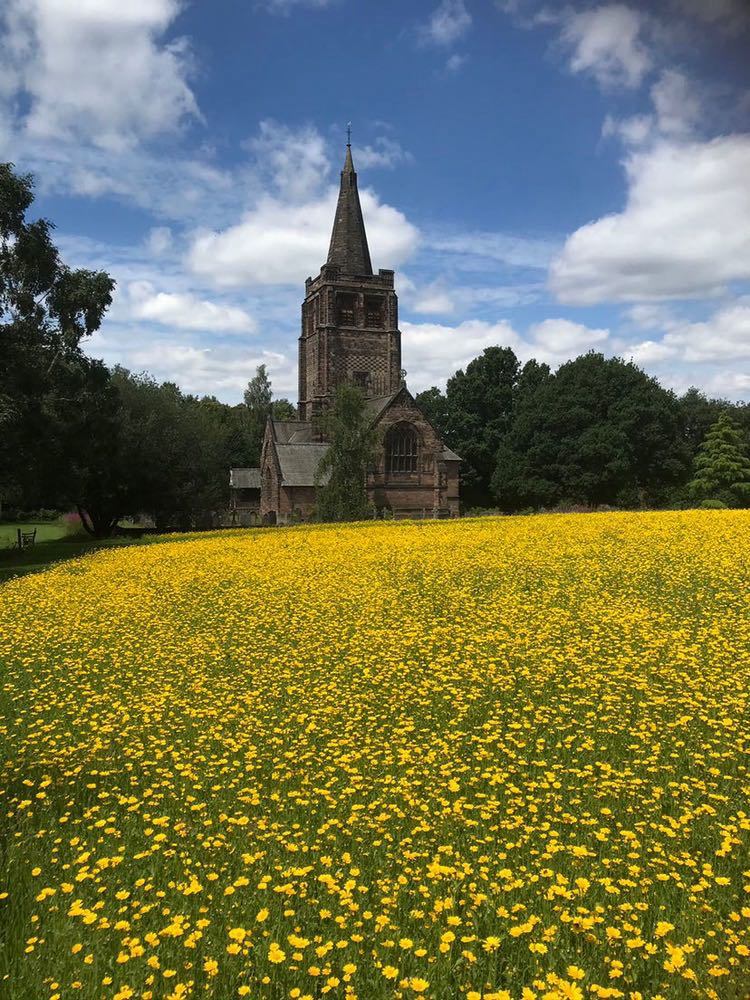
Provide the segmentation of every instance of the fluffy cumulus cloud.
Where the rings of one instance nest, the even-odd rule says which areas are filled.
[[[294,202],[302,202],[318,191],[331,170],[325,142],[322,135],[313,127],[308,125],[297,129],[290,128],[274,120],[261,120],[258,135],[244,144],[254,157],[254,172],[265,188],[276,192],[285,199]]]
[[[413,156],[408,152],[395,140],[387,136],[379,136],[370,144],[360,147],[355,146],[353,155],[358,170],[364,169],[383,168],[390,169],[405,163],[413,162]]]
[[[628,154],[625,165],[629,192],[625,209],[584,226],[571,235],[550,269],[551,286],[561,302],[572,304],[715,296],[731,282],[750,279],[750,135],[729,135],[706,142],[658,142],[653,147]]]
[[[417,391],[435,384],[443,387],[448,376],[458,369],[463,368],[488,347],[498,345],[512,348],[523,362],[533,357],[554,367],[590,349],[608,351],[610,334],[608,330],[591,328],[560,318],[550,318],[542,322],[531,325],[522,335],[506,319],[494,323],[477,320],[468,320],[454,326],[435,323],[402,323],[402,353],[410,387]]]
[[[463,0],[443,0],[433,12],[425,24],[421,25],[418,32],[418,36],[423,43],[437,46],[448,47],[459,41],[470,29],[472,22],[472,18]]]
[[[576,73],[590,73],[604,87],[619,86],[638,87],[653,64],[650,53],[643,39],[644,17],[640,12],[625,4],[614,3],[585,10],[566,10],[563,14],[551,16],[561,22],[561,41],[570,53],[569,61],[570,69]]]
[[[682,322],[673,319],[668,323],[667,331],[660,340],[645,340],[632,345],[629,350],[635,360],[645,363],[670,359],[688,363],[735,361],[747,361],[750,357],[750,299],[745,298],[721,307],[708,320],[699,322]]]
[[[304,203],[290,203],[271,196],[263,197],[254,208],[247,212],[239,223],[220,232],[205,231],[195,236],[188,257],[188,263],[193,272],[222,288],[268,284],[301,284],[307,276],[317,273],[326,258],[337,197],[337,189],[331,188],[318,198]],[[382,203],[371,190],[361,191],[361,199],[374,266],[395,267],[409,256],[416,247],[419,232],[398,210]]]
[[[87,349],[92,356],[100,357],[110,364],[120,364],[134,372],[146,371],[159,381],[175,381],[185,392],[215,395],[219,398],[233,402],[241,400],[243,391],[259,364],[267,364],[276,396],[293,394],[296,390],[296,358],[281,350],[268,350],[259,345],[241,347],[237,342],[207,342],[196,337],[172,338],[156,328],[140,327],[135,332],[132,328],[108,324],[92,337]]]
[[[250,333],[256,329],[256,321],[242,308],[199,298],[190,293],[157,291],[152,284],[146,281],[130,283],[128,290],[131,315],[137,320],[144,320],[179,329],[190,330],[219,331],[237,333]]]
[[[180,11],[177,0],[81,0],[7,0],[0,15],[0,61],[3,65],[3,89],[7,100],[28,107],[22,122],[26,135],[46,140],[80,139],[106,149],[121,150],[145,138],[178,128],[185,118],[199,113],[187,79],[191,59],[184,39],[165,43],[162,38]]]

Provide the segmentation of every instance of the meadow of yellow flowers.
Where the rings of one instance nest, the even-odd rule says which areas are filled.
[[[246,531],[104,552],[8,584],[0,590],[0,746],[0,995],[15,1000],[208,998],[545,1000],[695,998],[742,1000],[750,996],[750,804],[748,693],[750,689],[750,512],[709,511],[644,514],[569,515]]]

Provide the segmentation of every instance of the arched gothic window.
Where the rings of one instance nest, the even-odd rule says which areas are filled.
[[[414,472],[418,471],[419,438],[415,429],[410,424],[398,424],[388,432],[386,444],[386,467],[388,472],[395,473]]]

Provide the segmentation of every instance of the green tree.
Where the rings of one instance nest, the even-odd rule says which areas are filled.
[[[32,177],[15,173],[12,163],[0,163],[0,360],[4,380],[0,394],[0,478],[6,498],[31,507],[38,501],[39,483],[46,479],[45,470],[62,458],[52,450],[64,446],[65,438],[53,432],[50,422],[54,409],[44,401],[77,369],[85,379],[88,364],[80,349],[80,341],[98,328],[111,301],[114,282],[105,272],[69,269],[61,260],[51,237],[53,225],[46,219],[27,220],[27,213],[34,200]]]
[[[448,423],[448,402],[444,393],[438,388],[433,386],[415,395],[415,401],[420,410],[442,438],[447,441],[447,437],[449,429]]]
[[[249,382],[244,394],[244,405],[240,413],[240,429],[243,443],[242,450],[242,461],[236,461],[231,464],[242,466],[259,466],[266,423],[269,417],[279,420],[293,420],[297,418],[297,409],[286,399],[273,400],[272,384],[265,363],[256,368],[256,374]]]
[[[700,448],[695,463],[695,475],[689,486],[690,493],[697,499],[703,501],[718,501],[729,507],[745,507],[750,505],[750,461],[741,433],[726,410],[710,428]]]
[[[368,415],[363,394],[357,387],[344,382],[337,390],[332,407],[319,418],[318,425],[322,434],[330,444],[316,471],[317,514],[321,521],[355,521],[366,517],[368,509],[366,490],[367,471],[374,462],[376,434]]]
[[[683,438],[679,408],[675,396],[632,364],[591,352],[561,366],[555,375],[541,380],[535,390],[520,404],[511,429],[499,449],[492,487],[502,507],[507,510],[571,503],[590,505],[610,504],[626,507],[663,503],[672,487],[686,481],[690,455]]]
[[[463,503],[468,506],[486,506],[493,502],[491,482],[495,470],[497,453],[512,425],[516,413],[523,400],[551,376],[548,366],[532,360],[522,366],[511,348],[492,346],[468,365],[465,371],[459,370],[448,381],[445,395],[433,387],[417,395],[418,404],[445,442],[461,456],[461,490]]]
[[[264,433],[267,420],[271,412],[272,398],[272,387],[265,363],[257,367],[255,376],[250,380],[244,393],[245,419],[244,423],[247,459],[246,464],[250,466],[259,466]]]
[[[128,513],[150,515],[160,529],[187,529],[204,526],[207,514],[226,504],[228,489],[228,452],[232,426],[229,407],[214,399],[186,395],[173,383],[167,382],[160,384],[148,375],[134,375],[118,367],[112,377],[120,399],[119,420],[121,439],[119,456],[123,479],[128,483]]]
[[[271,403],[271,415],[275,420],[286,421],[292,421],[297,419],[298,414],[297,407],[285,398],[281,398]]]

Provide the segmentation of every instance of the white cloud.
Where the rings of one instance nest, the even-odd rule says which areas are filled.
[[[283,352],[264,349],[259,345],[251,350],[241,350],[236,342],[207,344],[183,339],[177,340],[153,330],[143,329],[134,334],[133,329],[107,325],[92,337],[86,349],[90,355],[103,358],[108,364],[119,364],[134,372],[146,371],[159,381],[174,381],[187,393],[216,395],[220,399],[235,402],[241,401],[243,391],[259,364],[267,364],[276,397],[296,393],[296,359]]]
[[[147,281],[132,282],[128,288],[131,313],[134,319],[145,320],[180,329],[242,333],[253,332],[257,326],[253,318],[241,308],[198,298],[191,293],[159,292]]]
[[[266,187],[276,191],[286,200],[299,202],[308,199],[314,192],[318,191],[330,172],[330,166],[323,137],[313,126],[305,126],[299,129],[292,129],[273,120],[265,120],[260,123],[259,134],[245,145],[255,156],[256,170]]]
[[[402,351],[410,387],[417,391],[432,385],[444,386],[447,380],[458,368],[463,368],[489,346],[511,347],[522,362],[534,358],[554,367],[592,348],[599,350],[606,348],[610,331],[590,328],[558,317],[531,325],[523,336],[506,320],[491,323],[478,320],[468,320],[454,326],[432,323],[402,323]]]
[[[29,101],[23,124],[27,135],[42,140],[85,140],[108,150],[120,150],[162,132],[176,130],[186,118],[199,113],[187,80],[190,58],[184,39],[164,44],[159,41],[180,11],[176,0],[79,0],[6,0],[0,45],[0,61],[5,64],[5,94]]]
[[[270,284],[301,284],[307,276],[317,273],[326,258],[337,197],[337,190],[331,187],[324,195],[310,202],[291,205],[277,198],[265,197],[236,224],[221,232],[205,231],[196,235],[188,256],[189,267],[197,274],[210,280],[218,286],[231,287]],[[398,210],[381,203],[373,192],[367,189],[360,193],[371,252],[377,266],[395,267],[412,253],[417,243],[418,232]]]
[[[425,25],[420,26],[418,33],[420,39],[423,43],[438,46],[449,46],[455,43],[469,31],[472,23],[472,18],[463,0],[443,0],[434,11]]]
[[[750,360],[750,300],[740,300],[719,309],[708,321],[689,323],[673,322],[657,346],[663,357],[675,358],[685,362],[714,362],[728,360]],[[639,359],[652,352],[651,341],[646,341],[632,346],[633,356]]]
[[[172,231],[169,227],[163,226],[151,228],[146,241],[146,249],[148,253],[154,256],[160,256],[166,253],[173,245],[173,236]]]
[[[437,281],[416,292],[411,307],[414,312],[422,314],[436,314],[441,315],[453,313],[455,304],[449,292]]]
[[[450,73],[456,73],[465,63],[467,59],[465,55],[454,53],[446,60],[446,70]]]
[[[682,137],[691,134],[703,116],[703,105],[696,88],[684,73],[671,69],[664,70],[659,79],[651,88],[651,94],[656,116],[656,127],[662,135]]]
[[[461,233],[452,233],[436,231],[427,235],[425,241],[430,250],[443,254],[455,255],[457,266],[471,267],[481,259],[514,267],[546,270],[560,245],[550,240],[522,237],[504,233],[492,232],[472,231]]]
[[[651,67],[651,57],[643,41],[644,17],[639,11],[619,2],[581,11],[567,10],[563,15],[550,15],[553,20],[562,20],[561,41],[571,51],[569,67],[575,73],[591,73],[602,87],[616,86],[638,87]]]
[[[664,330],[673,325],[675,321],[671,310],[662,304],[658,303],[641,303],[627,309],[626,315],[633,325],[643,330]]]
[[[371,144],[361,147],[354,147],[353,157],[356,169],[392,168],[400,164],[412,162],[413,158],[411,154],[403,149],[397,141],[385,136],[380,136]]]
[[[432,385],[444,386],[447,379],[459,368],[463,368],[486,348],[495,345],[509,346],[515,349],[520,344],[520,338],[510,324],[505,320],[492,324],[477,320],[467,320],[454,327],[435,323],[401,323],[403,364],[408,374],[407,380],[412,391],[419,391]]]
[[[730,282],[750,279],[750,135],[731,135],[703,143],[658,142],[653,148],[629,154],[625,164],[628,186],[626,209],[583,226],[571,235],[550,269],[550,285],[561,302],[584,305],[608,301],[633,301],[710,296],[717,294]]]
[[[527,336],[529,341],[540,349],[537,358],[543,360],[560,357],[573,357],[588,350],[601,347],[609,337],[609,331],[605,329],[593,329],[581,324],[562,318],[551,318],[530,326]]]

